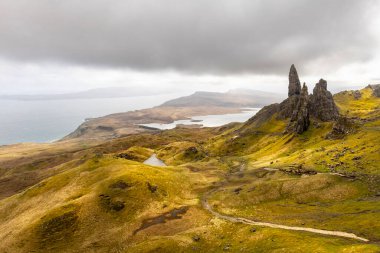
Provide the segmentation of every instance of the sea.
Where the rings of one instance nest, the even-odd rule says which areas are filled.
[[[244,122],[256,114],[261,108],[242,108],[242,111],[239,113],[234,113],[218,115],[192,116],[192,118],[183,120],[178,120],[171,123],[166,124],[158,123],[140,124],[140,125],[152,128],[163,130],[172,129],[179,125],[199,125],[202,127],[216,127],[224,125],[233,122]]]
[[[87,119],[104,116],[109,114],[149,108],[159,105],[168,100],[176,98],[184,94],[164,94],[166,95],[142,96],[136,97],[89,99],[35,100],[0,100],[0,145],[6,145],[27,142],[52,142],[60,139],[72,132],[82,123]],[[160,129],[169,129],[175,127],[176,124],[201,124],[204,126],[217,126],[232,122],[243,122],[255,114],[257,110],[248,109],[239,114],[212,115],[195,117],[191,120],[180,121],[165,125],[147,124]]]

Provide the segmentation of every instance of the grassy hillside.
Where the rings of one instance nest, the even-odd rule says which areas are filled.
[[[51,250],[66,249],[69,240],[71,250],[81,250],[112,245],[118,247],[118,243],[122,241],[116,238],[121,237],[125,240],[132,235],[133,231],[139,228],[141,221],[146,217],[154,216],[173,209],[194,204],[196,200],[196,194],[183,190],[190,186],[191,181],[187,175],[181,172],[181,168],[155,168],[126,160],[109,157],[91,159],[77,167],[43,181],[23,192],[3,201],[0,210],[2,227],[7,229],[2,229],[2,253],[8,249],[14,249],[9,252],[27,252],[31,250]],[[17,237],[17,243],[13,240]]]
[[[14,146],[0,150],[0,228],[0,252],[206,252],[380,252],[380,156],[380,99],[372,95],[370,87],[360,91],[361,97],[351,92],[339,93],[334,98],[342,114],[350,118],[338,123],[312,121],[311,127],[301,135],[283,134],[288,121],[277,119],[275,114],[267,114],[265,120],[249,121],[244,124],[232,124],[218,128],[187,129],[181,128],[155,133],[143,133],[87,146],[65,143],[65,146]],[[222,215],[291,226],[346,232],[368,239],[368,242],[335,236],[236,223],[208,211],[204,205],[205,199],[214,211]],[[166,163],[168,167],[156,167],[142,164],[153,152]],[[12,188],[13,182],[26,182]],[[336,133],[340,129],[344,129],[344,133]]]
[[[243,156],[250,161],[251,165],[258,168],[263,167],[283,168],[290,166],[297,167],[301,166],[305,169],[310,169],[323,172],[336,172],[364,174],[379,174],[380,152],[379,136],[380,128],[380,98],[373,96],[370,89],[366,88],[360,91],[364,95],[359,99],[353,99],[349,92],[337,94],[334,98],[337,102],[341,114],[351,117],[350,121],[352,125],[349,133],[335,138],[329,137],[334,123],[313,121],[309,130],[300,135],[283,134],[287,124],[285,120],[277,120],[275,114],[263,123],[249,122],[228,132],[215,137],[209,142],[208,149],[212,152],[219,155],[228,155]]]
[[[201,195],[209,185],[220,180],[224,175],[214,166],[207,167],[205,162],[201,171],[194,172],[185,166],[157,168],[124,159],[105,156],[101,158],[94,158],[79,166],[45,180],[23,192],[1,201],[0,216],[2,242],[0,252],[150,252],[207,251],[212,248],[216,252],[227,250],[241,250],[248,253],[255,249],[259,252],[265,252],[269,250],[291,249],[297,246],[297,250],[302,251],[312,248],[324,253],[333,250],[365,250],[369,252],[376,252],[377,246],[344,239],[324,237],[308,233],[284,231],[256,226],[253,231],[252,226],[231,223],[216,218],[201,208],[199,200]]]

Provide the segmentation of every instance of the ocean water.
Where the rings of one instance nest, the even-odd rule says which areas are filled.
[[[158,123],[142,124],[140,125],[155,128],[163,130],[171,129],[175,128],[178,124],[191,125],[198,124],[196,125],[201,125],[204,127],[216,127],[224,125],[233,122],[244,122],[256,114],[261,108],[244,108],[241,113],[227,114],[217,115],[195,116],[190,119],[173,121],[173,123],[165,124]]]
[[[60,139],[73,131],[88,118],[104,116],[109,114],[147,108],[159,105],[166,101],[179,97],[184,94],[170,94],[163,95],[117,98],[89,99],[46,100],[33,100],[29,101],[19,100],[0,100],[0,145],[12,144],[24,142],[49,142]],[[182,120],[176,121],[170,124],[161,124],[153,123],[144,125],[161,129],[172,129],[178,124],[201,124],[208,127],[220,126],[232,122],[244,122],[255,114],[260,108],[248,108],[241,113],[218,115],[196,116],[189,120]]]
[[[153,107],[159,105],[168,100],[176,98],[184,94],[169,94],[167,95],[144,96],[138,97],[112,98],[96,99],[79,99],[57,100],[35,100],[31,101],[15,100],[0,100],[0,145],[24,142],[48,142],[60,139],[76,129],[87,118],[99,117],[114,113],[123,112]]]

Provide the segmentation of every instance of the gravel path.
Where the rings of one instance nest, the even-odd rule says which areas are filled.
[[[208,202],[208,197],[219,189],[215,189],[208,192],[203,196],[202,201],[202,205],[204,209],[205,209],[218,218],[230,221],[236,223],[242,223],[252,225],[263,226],[267,227],[283,229],[297,231],[305,231],[313,233],[342,237],[368,242],[369,240],[365,238],[354,235],[356,234],[339,231],[334,231],[318,229],[306,227],[289,226],[285,225],[271,223],[265,222],[259,222],[244,218],[224,215],[219,213],[212,209],[212,208]]]

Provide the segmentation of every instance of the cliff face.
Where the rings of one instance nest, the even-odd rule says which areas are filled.
[[[380,84],[375,84],[377,85],[369,85],[368,87],[372,89],[373,93],[374,96],[379,97],[380,97]]]
[[[321,78],[320,81],[316,84],[312,95],[310,95],[310,111],[312,116],[322,121],[330,121],[338,119],[339,115],[338,110],[335,104],[331,93],[327,89],[327,82]]]
[[[309,109],[309,105],[310,101],[309,99],[308,90],[306,85],[304,82],[303,87],[300,95],[298,98],[298,102],[296,106],[293,111],[290,121],[287,127],[287,132],[294,132],[300,134],[307,130],[310,124]]]

